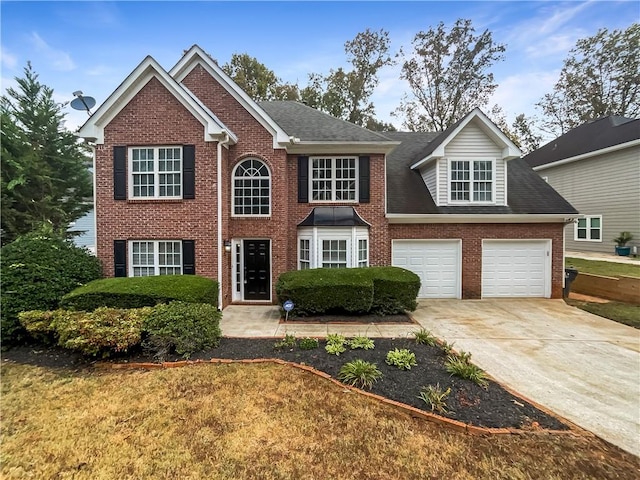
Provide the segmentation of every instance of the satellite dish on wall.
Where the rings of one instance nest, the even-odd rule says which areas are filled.
[[[90,109],[94,107],[97,101],[92,97],[87,96],[83,96],[82,91],[76,91],[72,94],[77,97],[71,101],[70,105],[73,109],[78,110],[82,110],[86,111],[90,116],[91,114]]]

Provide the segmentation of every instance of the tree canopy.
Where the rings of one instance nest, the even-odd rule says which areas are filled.
[[[411,95],[405,95],[394,115],[404,118],[403,126],[412,131],[440,131],[445,129],[474,108],[487,105],[489,98],[498,87],[490,70],[494,63],[503,59],[504,45],[494,42],[490,31],[486,30],[477,36],[470,20],[459,19],[449,30],[441,21],[436,28],[431,28],[425,32],[418,32],[413,38],[411,52],[401,51],[400,55],[403,61],[401,78],[407,80],[411,91]]]
[[[610,32],[605,28],[601,29],[593,36],[578,40],[575,46],[566,58],[558,80],[552,92],[544,96],[537,105],[543,113],[541,128],[548,132],[558,136],[590,120],[609,115],[636,117],[640,116],[640,24],[635,23],[625,30],[614,30]]]
[[[42,223],[48,223],[57,229],[66,229],[69,223],[75,220],[91,209],[92,181],[88,169],[89,159],[75,135],[64,128],[64,105],[54,101],[52,89],[40,83],[30,63],[24,68],[24,78],[16,78],[18,89],[9,88],[0,100],[1,120],[1,146],[2,152],[1,181],[2,197],[1,212],[2,244],[7,243],[22,234],[28,233]]]

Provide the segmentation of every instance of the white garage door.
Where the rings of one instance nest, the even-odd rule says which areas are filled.
[[[461,270],[460,266],[461,248],[461,241],[393,240],[392,245],[392,265],[404,268],[415,273],[420,277],[421,285],[418,298],[461,298]]]
[[[550,297],[551,272],[550,263],[550,240],[514,241],[500,241],[484,240],[482,254],[482,297]]]

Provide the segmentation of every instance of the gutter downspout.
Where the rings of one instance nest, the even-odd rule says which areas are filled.
[[[219,286],[218,299],[218,306],[219,310],[222,310],[223,286],[222,269],[223,251],[224,248],[222,234],[222,186],[222,146],[228,146],[230,139],[229,134],[225,132],[225,138],[217,143],[217,161],[216,174],[217,196],[217,277]]]

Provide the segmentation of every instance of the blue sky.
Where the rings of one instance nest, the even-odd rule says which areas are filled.
[[[344,43],[366,28],[389,30],[393,52],[409,47],[414,34],[443,22],[449,26],[459,18],[470,18],[477,32],[489,29],[495,41],[506,44],[506,59],[492,68],[499,87],[491,102],[501,105],[510,121],[519,113],[535,114],[534,104],[553,87],[564,60],[577,39],[592,36],[600,28],[623,29],[640,20],[640,1],[498,2],[304,2],[36,2],[3,0],[0,4],[1,28],[2,91],[15,84],[14,77],[21,76],[27,61],[31,61],[42,82],[54,89],[56,101],[70,101],[74,91],[81,90],[101,103],[147,55],[152,55],[167,71],[178,61],[184,50],[197,43],[221,63],[226,63],[233,53],[248,53],[266,65],[284,80],[305,86],[308,73],[323,73],[345,64]],[[400,126],[400,121],[390,116],[408,85],[399,78],[400,66],[394,66],[380,71],[380,84],[373,96],[377,117]],[[73,130],[86,119],[86,114],[68,109],[67,126]]]

